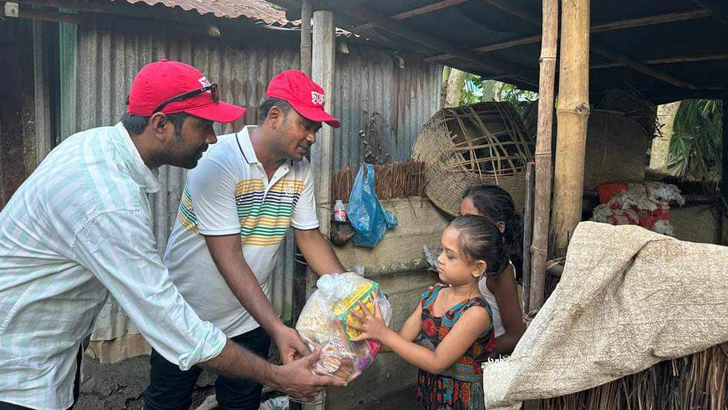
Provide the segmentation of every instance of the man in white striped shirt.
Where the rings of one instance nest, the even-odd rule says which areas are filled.
[[[209,144],[216,143],[212,122],[232,122],[241,117],[245,109],[218,101],[217,84],[211,84],[197,69],[181,63],[164,60],[144,66],[133,82],[126,115],[118,125],[93,129],[71,136],[51,152],[0,212],[0,410],[18,409],[61,410],[72,408],[78,393],[80,356],[83,340],[91,334],[93,322],[109,294],[115,298],[158,353],[184,370],[196,365],[231,376],[254,379],[302,400],[313,398],[326,384],[343,384],[329,377],[314,376],[311,369],[320,351],[282,367],[272,365],[227,340],[222,332],[210,323],[202,321],[178,293],[158,255],[151,226],[151,213],[147,194],[158,191],[159,185],[151,170],[165,164],[193,168]]]

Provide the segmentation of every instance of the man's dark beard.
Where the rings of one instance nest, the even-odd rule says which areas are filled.
[[[197,163],[197,155],[199,151],[195,151],[193,156],[189,156],[181,158],[176,159],[172,156],[166,151],[165,151],[158,154],[157,157],[158,163],[166,164],[183,168],[190,169],[195,167]],[[175,126],[174,135],[174,143],[178,145],[184,144],[182,137],[181,131]]]

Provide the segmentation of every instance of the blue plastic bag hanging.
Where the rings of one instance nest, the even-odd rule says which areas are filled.
[[[353,242],[355,246],[368,247],[372,248],[381,241],[388,229],[396,227],[398,223],[397,217],[390,212],[384,210],[375,193],[375,174],[374,167],[370,164],[363,164],[359,170],[353,185],[347,210],[347,215],[354,230]]]

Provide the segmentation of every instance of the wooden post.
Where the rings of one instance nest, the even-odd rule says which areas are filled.
[[[300,65],[301,69],[309,78],[312,74],[312,50],[311,27],[312,9],[311,0],[302,0],[301,22],[300,57]]]
[[[301,27],[300,50],[300,68],[307,76],[311,77],[312,73],[312,40],[311,31],[312,9],[311,0],[303,0],[302,4]],[[293,284],[293,291],[291,304],[292,308],[292,321],[295,324],[304,306],[309,294],[308,276],[308,269],[297,264],[294,269]],[[298,403],[291,402],[290,410],[299,410],[303,407]],[[296,254],[300,253],[298,247],[294,244]]]
[[[324,110],[329,113],[333,113],[334,85],[335,41],[335,27],[332,11],[314,11],[313,16],[313,28],[312,79],[324,89],[325,97]],[[317,215],[319,220],[321,233],[328,239],[330,232],[332,201],[331,194],[331,178],[333,170],[333,128],[324,123],[311,150],[311,161],[314,180],[315,195],[317,208]],[[307,274],[307,297],[313,291],[317,277],[309,268]],[[322,401],[315,404],[307,404],[302,407],[307,410],[319,410],[325,408],[325,390]]]
[[[724,98],[722,101],[722,111],[723,109],[722,118],[722,161],[721,159],[722,172],[721,189],[723,197],[728,201],[728,98]]]
[[[561,38],[559,88],[557,116],[557,135],[552,234],[554,241],[554,252],[557,257],[564,256],[570,239],[581,218],[584,174],[584,161],[587,127],[590,108],[589,103],[589,46],[590,0],[562,0]]]
[[[325,95],[325,103],[324,107],[327,112],[332,112],[333,104],[335,41],[335,28],[333,22],[333,13],[329,11],[317,11],[313,13],[314,19],[312,66],[312,79],[324,89]],[[332,199],[330,195],[331,179],[333,164],[333,129],[324,123],[316,142],[312,147],[311,154],[311,159],[314,176],[317,211],[322,233],[328,236],[329,232]]]
[[[552,137],[556,59],[557,55],[558,21],[558,6],[559,0],[543,0],[543,15],[539,89],[539,104],[535,160],[536,164],[533,237],[530,249],[531,259],[531,265],[528,310],[539,309],[543,304],[545,288],[545,268],[548,255],[548,239],[550,212],[552,184]]]
[[[522,270],[523,274],[522,280],[523,284],[523,294],[522,309],[524,313],[530,312],[531,257],[531,255],[527,250],[531,249],[532,242],[534,215],[534,200],[535,166],[534,162],[528,162],[526,169],[526,184],[525,211],[523,217],[524,221],[523,250],[524,249]]]
[[[42,161],[50,152],[52,148],[53,134],[51,122],[50,62],[46,52],[49,47],[49,40],[45,34],[44,23],[38,20],[33,20],[33,45],[34,67],[35,103],[35,122],[36,166],[40,165]]]

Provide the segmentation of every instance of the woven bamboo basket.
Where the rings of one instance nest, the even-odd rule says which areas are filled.
[[[534,158],[534,138],[526,129],[521,118],[509,103],[489,102],[454,108],[446,108],[439,111],[425,124],[413,147],[413,158],[425,163],[425,193],[436,206],[452,216],[458,215],[463,191],[468,187],[483,184],[498,185],[510,193],[518,209],[522,208],[525,198],[525,165]]]
[[[647,149],[657,127],[654,106],[634,93],[626,93],[610,92],[601,104],[590,110],[585,151],[584,189],[596,189],[600,184],[615,183],[642,182],[645,178],[645,161]],[[538,104],[534,103],[524,119],[524,125],[535,136],[538,113]],[[557,136],[556,117],[554,116],[553,129],[552,152],[555,152]]]

